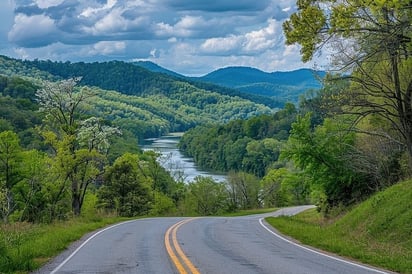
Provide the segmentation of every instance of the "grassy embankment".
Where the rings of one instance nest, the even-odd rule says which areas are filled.
[[[326,220],[315,210],[310,210],[292,217],[267,218],[268,222],[281,232],[290,236],[305,244],[358,260],[365,263],[401,273],[412,273],[412,181],[410,180],[393,186],[382,192],[378,193],[340,217],[333,220]]]
[[[22,223],[4,224],[0,225],[0,273],[26,273],[36,269],[65,249],[73,242],[79,239],[85,234],[113,223],[125,220],[125,218],[89,218],[81,217],[72,219],[68,221],[56,222],[52,224],[36,224]]]

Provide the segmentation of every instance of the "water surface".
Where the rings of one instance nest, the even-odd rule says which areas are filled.
[[[144,150],[153,150],[161,154],[161,157],[157,160],[163,167],[171,173],[175,180],[180,181],[188,182],[192,181],[197,176],[208,176],[212,177],[216,181],[226,181],[226,176],[221,173],[211,171],[207,171],[197,167],[193,160],[193,158],[184,156],[177,147],[177,145],[183,133],[175,133],[169,135],[163,136],[159,138],[147,139],[145,141],[140,147]]]

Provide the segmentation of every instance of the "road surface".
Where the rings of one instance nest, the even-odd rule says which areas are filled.
[[[308,248],[300,246],[280,236],[269,227],[264,221],[264,217],[282,214],[291,215],[303,210],[308,207],[296,207],[283,209],[275,213],[240,217],[167,218],[150,218],[131,221],[115,225],[92,235],[78,246],[76,250],[69,250],[35,273],[159,273],[163,274],[172,273],[234,273],[238,274],[265,273],[317,273],[386,273],[381,270],[336,258]]]

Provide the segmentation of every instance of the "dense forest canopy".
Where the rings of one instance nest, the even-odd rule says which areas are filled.
[[[194,92],[200,89],[234,97],[238,97],[273,108],[280,107],[285,103],[281,100],[278,100],[265,96],[240,92],[236,90],[200,81],[194,81],[189,78],[185,78],[168,75],[161,73],[157,73],[131,63],[120,61],[86,63],[82,62],[75,63],[67,62],[54,62],[47,60],[22,61],[0,56],[0,67],[2,67],[3,73],[12,73],[12,75],[20,73],[31,75],[35,72],[40,76],[48,78],[53,77],[56,79],[66,79],[76,77],[82,77],[80,84],[85,85],[98,87],[105,90],[115,90],[124,94],[141,96],[142,95],[162,94],[166,96],[179,90],[181,84],[188,86],[188,91]],[[19,68],[9,71],[8,68],[10,63]]]
[[[0,74],[25,77],[30,81],[40,86],[42,79],[58,80],[80,76],[79,85],[86,84],[92,87],[97,96],[85,103],[89,105],[85,111],[90,115],[99,116],[121,128],[131,132],[140,139],[160,136],[169,132],[184,131],[197,125],[205,123],[225,123],[233,119],[241,119],[265,113],[271,113],[272,109],[255,101],[239,97],[240,93],[227,89],[208,84],[196,83],[197,87],[186,81],[177,80],[159,73],[154,73],[134,65],[123,62],[89,63],[66,63],[46,61],[23,61],[0,56]],[[266,101],[261,98],[254,96],[261,102]],[[102,88],[111,88],[110,92]],[[48,69],[48,72],[41,69]],[[248,95],[242,97],[248,98]]]

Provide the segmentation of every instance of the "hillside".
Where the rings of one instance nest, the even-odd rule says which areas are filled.
[[[132,64],[150,71],[153,72],[163,74],[167,77],[167,76],[171,77],[175,80],[187,83],[197,88],[214,91],[225,95],[241,97],[242,98],[256,103],[265,105],[272,108],[281,108],[285,105],[283,104],[288,101],[286,98],[274,98],[265,94],[261,94],[255,93],[245,92],[240,89],[224,86],[219,83],[215,83],[207,81],[203,81],[201,78],[193,77],[187,77],[162,67],[152,62],[148,61],[139,61],[137,62],[133,62]]]
[[[227,67],[212,72],[204,76],[197,78],[200,81],[208,82],[221,85],[227,87],[236,89],[243,92],[248,93],[272,97],[286,101],[297,102],[299,98],[299,96],[309,89],[319,89],[321,85],[319,79],[325,76],[325,72],[321,71],[316,71],[309,69],[302,69],[286,72],[274,72],[270,73],[264,72],[255,68],[245,67]]]
[[[155,72],[166,74],[174,77],[181,78],[185,78],[185,76],[175,72],[167,69],[160,66],[155,63],[148,61],[138,61],[131,64],[144,68],[150,71]]]
[[[132,64],[121,62],[87,63],[66,63],[46,61],[24,61],[0,56],[0,75],[4,75],[3,82],[13,84],[16,77],[22,77],[28,81],[40,85],[40,79],[46,79],[55,81],[72,77],[83,76],[79,84],[91,86],[96,92],[97,96],[88,103],[88,115],[101,117],[124,129],[131,131],[134,135],[140,138],[158,137],[169,132],[180,131],[185,131],[197,125],[215,123],[225,123],[234,119],[243,119],[261,114],[274,112],[271,108],[251,100],[236,96],[236,91],[206,84],[202,88],[185,81],[181,81],[161,73],[155,73]],[[13,97],[19,97],[19,91],[18,84],[13,85],[18,87],[13,89]],[[16,124],[12,118],[8,119],[9,115],[3,124]],[[0,86],[0,96],[7,95],[5,88]],[[9,113],[13,113],[12,106],[6,108]],[[31,92],[30,96],[34,96],[35,87]],[[5,102],[10,99],[0,98]]]
[[[187,87],[187,92],[196,92],[200,89],[204,89],[204,92],[214,92],[224,95],[241,98],[258,104],[262,104],[271,108],[282,107],[282,104],[268,97],[256,95],[246,94],[237,90],[211,84],[206,84],[199,82],[194,82],[189,79],[177,77],[169,73],[165,73],[166,69],[160,68],[155,69],[156,65],[151,62],[145,65],[156,71],[150,70],[136,64],[120,61],[98,62],[88,63],[80,62],[76,63],[66,62],[53,62],[49,60],[33,60],[35,61],[13,59],[4,56],[0,56],[0,73],[10,76],[16,75],[35,76],[44,79],[65,79],[73,77],[82,77],[80,84],[82,85],[95,86],[107,90],[115,90],[123,94],[139,96],[153,94],[162,94],[168,96],[179,90],[182,83]]]
[[[147,69],[153,72],[157,72],[172,76],[189,82],[193,85],[202,88],[206,87],[207,89],[214,88],[216,89],[216,85],[221,86],[219,89],[227,88],[226,94],[236,91],[242,93],[242,97],[254,101],[261,103],[260,97],[266,98],[269,102],[273,100],[278,103],[276,106],[282,106],[287,102],[297,103],[301,94],[303,94],[309,89],[319,89],[321,86],[320,79],[325,76],[326,72],[307,69],[302,69],[284,72],[278,71],[270,73],[264,72],[258,69],[249,67],[228,67],[219,69],[200,77],[186,77],[164,68],[152,62],[146,61],[133,62],[137,66]],[[253,96],[259,96],[257,99]]]
[[[402,273],[412,273],[412,210],[411,206],[412,194],[412,181],[408,180],[394,185],[383,191],[377,193],[367,200],[358,205],[338,220],[331,224],[325,223],[323,218],[313,217],[315,212],[310,212],[290,218],[271,218],[267,220],[283,233],[287,234],[304,243],[345,256],[351,257],[366,263],[371,264]]]

